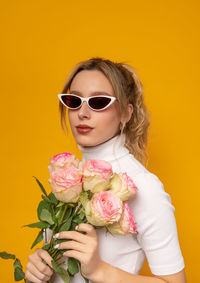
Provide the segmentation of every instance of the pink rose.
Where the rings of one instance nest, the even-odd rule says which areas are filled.
[[[126,201],[127,200],[131,197],[136,194],[137,188],[132,179],[125,173],[120,173],[118,174],[114,174],[114,175],[110,182],[110,188],[122,201]]]
[[[83,189],[86,191],[90,190],[94,193],[102,191],[107,189],[109,184],[110,177],[111,177],[113,173],[111,164],[105,161],[101,160],[88,160],[82,165],[83,179]]]
[[[70,168],[65,168],[57,170],[51,172],[51,178],[47,180],[50,184],[52,188],[52,192],[53,192],[57,199],[63,202],[77,202],[79,197],[79,194],[82,190],[82,172],[78,168],[72,167],[68,167]]]
[[[52,171],[64,168],[71,167],[78,167],[79,163],[79,160],[75,158],[75,155],[70,154],[72,153],[65,152],[60,154],[54,156],[54,157],[50,159],[50,163],[48,167],[50,173],[50,175]]]
[[[137,229],[134,218],[133,214],[128,204],[129,203],[123,203],[123,210],[122,215],[120,219],[117,223],[113,223],[113,224],[107,226],[107,228],[111,234],[122,234],[120,235],[132,234],[137,233]]]
[[[86,216],[89,222],[90,223],[97,226],[104,226],[115,222],[119,220],[121,216],[122,212],[122,207],[123,205],[121,200],[111,191],[101,191],[103,192],[95,193],[92,198],[90,202],[89,200],[85,208],[85,210]]]

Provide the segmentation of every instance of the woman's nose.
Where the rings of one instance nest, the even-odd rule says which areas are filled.
[[[82,105],[79,109],[78,115],[80,119],[89,118],[90,118],[90,109],[87,104],[85,100]]]

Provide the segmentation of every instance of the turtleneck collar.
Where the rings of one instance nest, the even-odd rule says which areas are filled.
[[[125,134],[124,134],[113,137],[112,139],[111,139],[103,143],[96,146],[89,147],[85,147],[78,145],[78,148],[81,150],[82,154],[82,162],[84,162],[89,159],[95,159],[104,160],[110,162],[115,160],[129,153],[129,150],[124,146],[125,142]]]

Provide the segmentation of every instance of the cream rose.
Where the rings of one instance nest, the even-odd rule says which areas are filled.
[[[77,202],[79,197],[79,194],[82,190],[82,172],[78,168],[72,167],[68,167],[70,168],[66,168],[57,170],[51,172],[51,177],[48,181],[52,187],[52,191],[57,199],[63,202]]]
[[[119,221],[110,225],[107,226],[107,228],[111,234],[118,234],[125,235],[129,234],[131,235],[137,233],[137,229],[133,214],[128,204],[127,202],[123,203],[123,210],[122,215]]]
[[[104,226],[118,221],[121,217],[122,211],[122,207],[123,205],[121,200],[111,191],[101,191],[103,192],[95,193],[93,196],[91,200],[87,202],[85,209],[86,216],[89,222],[90,223],[97,226]]]
[[[121,173],[117,174],[114,174],[110,182],[110,188],[122,201],[126,201],[127,200],[131,197],[136,194],[137,188],[132,179],[125,173]]]
[[[50,159],[50,163],[48,167],[50,173],[56,170],[57,170],[69,167],[76,167],[76,169],[79,165],[79,161],[80,160],[76,159],[75,155],[72,154],[67,152],[66,152],[59,154],[54,156],[54,157]]]
[[[105,161],[101,160],[88,160],[82,165],[83,179],[83,189],[86,191],[90,190],[94,193],[102,191],[108,189],[110,178],[111,177],[113,173],[111,164]]]

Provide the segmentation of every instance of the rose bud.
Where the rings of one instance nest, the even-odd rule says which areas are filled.
[[[106,190],[108,188],[109,184],[110,177],[111,177],[113,173],[111,164],[105,161],[101,160],[88,160],[83,164],[82,168],[83,176],[83,189],[86,191],[90,190],[94,193]]]
[[[125,173],[120,173],[118,174],[114,174],[114,175],[110,182],[110,186],[109,188],[123,201],[125,201],[135,194],[136,194],[137,188],[132,179]]]
[[[61,201],[66,203],[71,202],[77,202],[79,198],[79,194],[82,190],[82,172],[78,168],[72,167],[73,168],[68,167],[70,168],[66,168],[54,171],[51,173],[51,177],[48,181],[52,187],[52,191],[57,199]]]
[[[121,216],[122,212],[122,209],[123,205],[121,200],[111,191],[101,191],[103,192],[95,193],[92,198],[91,201],[88,201],[86,206],[85,209],[86,216],[90,224],[98,226],[104,226],[115,222],[119,220]]]
[[[50,159],[50,163],[48,167],[50,173],[50,175],[52,171],[61,169],[69,167],[76,167],[76,169],[79,165],[79,160],[75,158],[75,155],[70,154],[72,153],[65,152],[60,154],[54,156],[54,157]]]
[[[123,206],[123,210],[122,215],[119,221],[117,222],[107,226],[107,228],[111,234],[118,234],[125,235],[129,234],[131,235],[135,233],[137,233],[137,229],[134,218],[133,214],[128,204],[129,203],[124,203]]]

